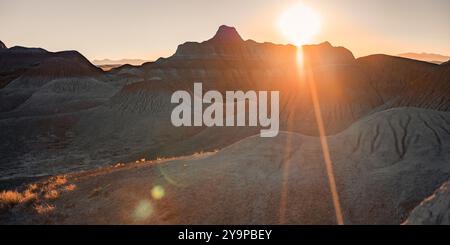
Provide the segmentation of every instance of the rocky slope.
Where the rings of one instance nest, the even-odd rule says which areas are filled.
[[[450,182],[446,182],[430,196],[428,197],[416,207],[414,208],[405,224],[412,225],[450,225]]]
[[[289,122],[296,127],[283,125],[284,129],[312,135],[316,135],[309,88],[304,78],[299,78],[299,67],[297,63],[297,50],[294,46],[265,43],[257,43],[251,40],[244,41],[233,27],[221,26],[213,38],[202,43],[188,42],[180,45],[173,56],[130,69],[126,67],[115,69],[115,73],[126,74],[127,70],[134,75],[139,74],[143,79],[168,84],[176,82],[178,87],[190,90],[194,82],[203,82],[205,89],[215,89],[221,91],[242,89],[279,90],[281,95],[281,122]],[[415,86],[414,80],[439,70],[439,66],[433,64],[402,58],[383,55],[369,56],[355,60],[351,52],[343,47],[334,47],[328,42],[317,45],[307,45],[302,48],[306,70],[317,85],[327,132],[331,134],[339,132],[361,117],[377,109],[391,107],[402,94],[404,90]],[[412,100],[401,105],[427,106],[424,102]],[[447,100],[435,108],[444,110],[448,104]],[[430,78],[424,78],[426,84]],[[434,95],[428,94],[425,99]]]
[[[396,106],[400,106],[405,105],[410,106],[414,106],[444,111],[450,111],[450,105],[449,103],[450,99],[450,66],[443,66],[433,72],[426,74],[420,77],[412,82],[410,87],[407,87],[404,93],[395,103]]]
[[[335,224],[335,219],[326,174],[318,138],[283,131],[277,138],[248,137],[216,152],[200,154],[187,157],[107,168],[68,176],[69,183],[76,185],[76,190],[61,193],[61,197],[47,202],[55,206],[54,212],[45,216],[34,214],[32,210],[19,207],[2,217],[6,223],[119,224],[139,223],[158,224]],[[450,177],[450,152],[444,147],[450,143],[449,113],[420,109],[399,108],[373,114],[356,123],[337,135],[328,137],[337,183],[346,224],[399,224],[405,221],[412,209]],[[159,191],[155,194],[155,186]]]
[[[86,78],[96,78],[102,74],[101,70],[93,65],[79,53],[75,51],[67,51],[54,53],[41,49],[34,48],[12,47],[12,48],[0,51],[0,84],[5,87],[0,90],[0,112],[7,112],[15,109],[29,98],[35,92],[41,87],[52,80],[60,78],[77,78],[81,79]]]
[[[67,60],[88,66],[92,69],[101,70],[94,66],[85,58],[81,54],[75,51],[49,52],[43,49],[39,48],[28,48],[17,46],[15,46],[8,49],[6,47],[0,50],[0,88],[4,87],[12,81],[20,76],[30,69],[37,66],[45,61],[49,59],[56,58]]]

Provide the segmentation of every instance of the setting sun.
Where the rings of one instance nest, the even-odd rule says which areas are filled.
[[[292,6],[285,10],[280,17],[278,24],[281,32],[289,41],[294,43],[295,45],[300,46],[310,41],[312,37],[319,33],[320,29],[320,17],[314,10],[309,7],[302,4],[299,4]]]

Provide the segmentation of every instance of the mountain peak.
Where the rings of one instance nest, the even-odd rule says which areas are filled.
[[[210,38],[211,41],[222,42],[238,42],[243,41],[243,40],[237,31],[234,27],[227,26],[225,25],[221,25],[215,35],[211,40]]]

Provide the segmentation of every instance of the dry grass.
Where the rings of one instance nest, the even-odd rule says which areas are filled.
[[[22,194],[21,193],[16,191],[12,191],[8,190],[9,191],[2,191],[0,194],[0,203],[3,205],[11,206],[14,205],[19,204],[23,198]]]
[[[67,178],[64,176],[57,176],[53,178],[53,184],[56,186],[58,186],[63,185],[67,183]],[[50,180],[51,182],[52,180],[52,179]]]
[[[70,184],[64,187],[65,192],[66,191],[72,191],[76,189],[76,185],[74,184]]]
[[[54,190],[50,190],[44,194],[44,198],[49,200],[53,200],[58,198],[59,196],[59,195],[58,191],[53,189]]]
[[[28,203],[36,199],[37,195],[28,189],[23,192],[13,191],[9,190],[0,192],[0,205],[10,207],[15,205],[24,203]]]
[[[34,209],[37,213],[42,215],[47,214],[51,212],[55,209],[55,206],[47,203],[42,203],[44,204],[38,204],[34,205]]]
[[[38,189],[38,185],[34,183],[33,184],[29,184],[27,189],[31,191],[34,191]]]
[[[17,205],[23,205],[23,207],[27,207],[31,204],[33,204],[33,209],[39,214],[47,214],[53,211],[56,207],[48,203],[48,202],[56,199],[60,197],[60,193],[72,191],[76,189],[76,184],[68,184],[68,179],[64,176],[56,176],[50,178],[43,182],[40,182],[27,185],[25,189],[21,192],[16,190],[7,190],[0,192],[0,208],[4,208],[8,209],[13,207]]]
[[[38,196],[37,195],[37,194],[32,191],[33,190],[28,189],[26,190],[22,193],[22,198],[21,203],[30,203],[36,200]]]

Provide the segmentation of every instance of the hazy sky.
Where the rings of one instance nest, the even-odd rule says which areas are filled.
[[[79,51],[90,59],[113,58],[131,58],[154,59],[158,57],[171,55],[178,45],[186,41],[203,41],[213,36],[219,25],[224,24],[235,26],[244,39],[253,39],[260,42],[267,41],[278,43],[287,43],[277,26],[279,16],[288,7],[299,1],[295,0],[132,0],[125,1],[105,0],[90,1],[86,0],[69,1],[64,0],[0,0],[0,39],[8,46],[18,45],[44,48],[51,51],[74,49]],[[321,17],[322,26],[321,31],[311,43],[330,41],[334,46],[346,46],[357,56],[379,53],[396,54],[404,52],[430,52],[450,55],[450,0],[303,0],[302,2],[315,10]]]

